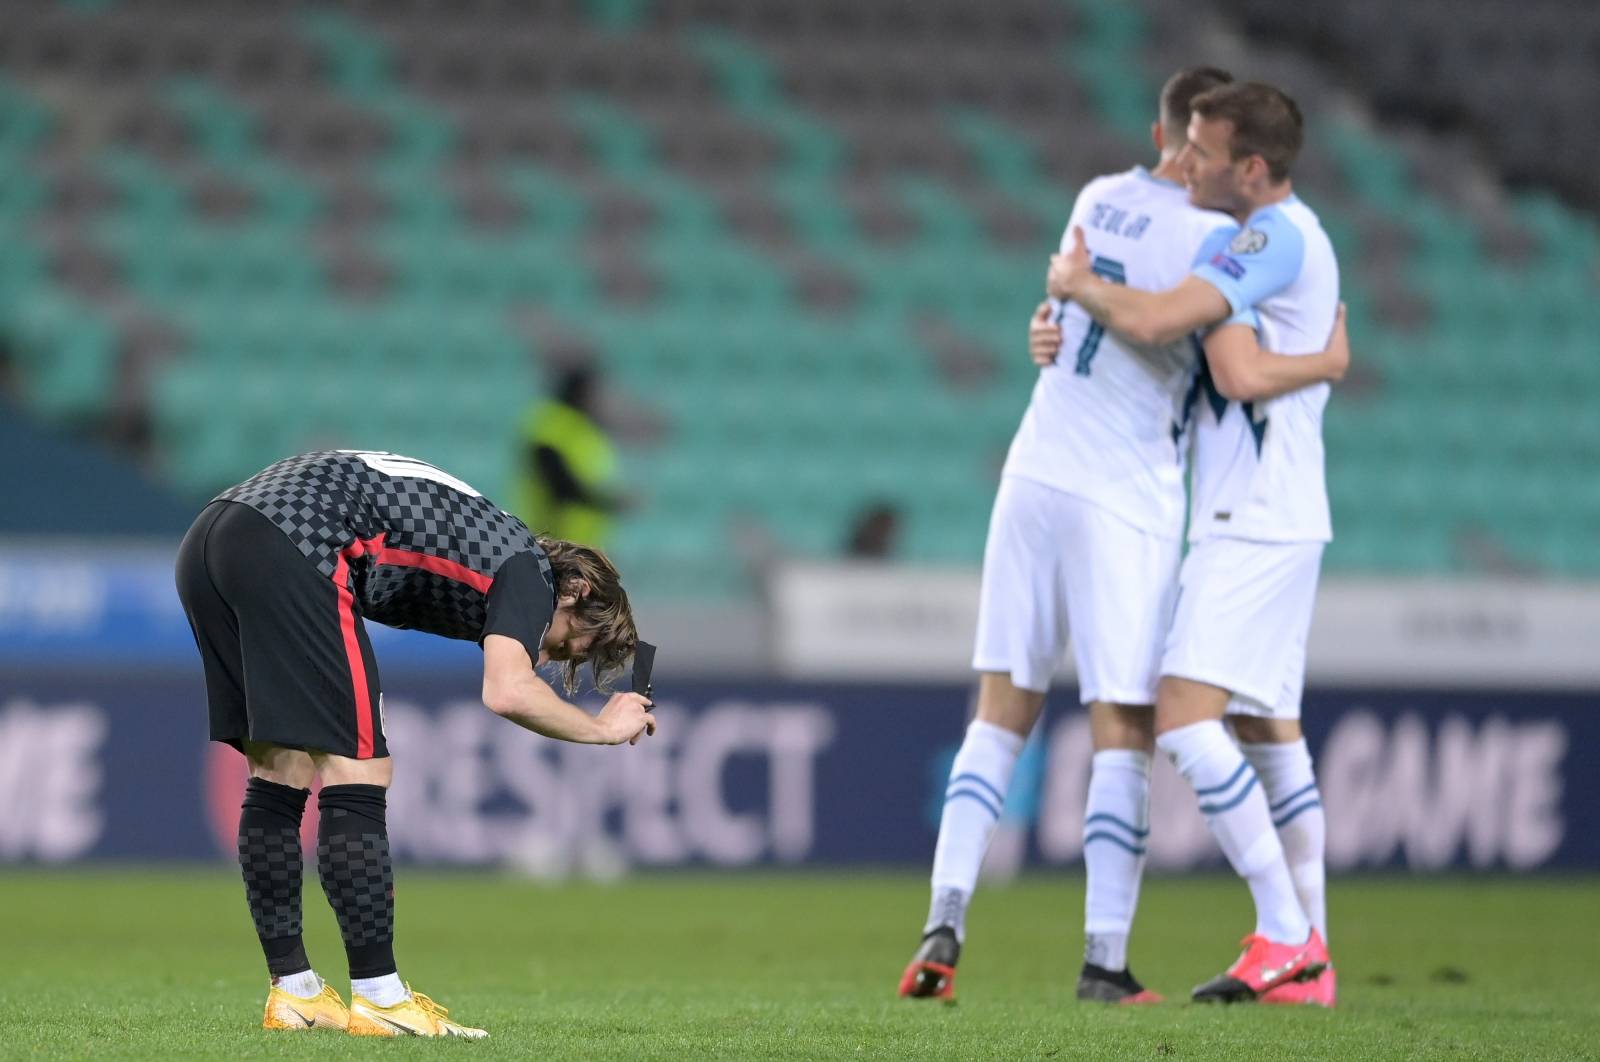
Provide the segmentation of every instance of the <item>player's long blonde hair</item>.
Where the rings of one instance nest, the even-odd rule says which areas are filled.
[[[539,535],[537,542],[549,559],[558,597],[576,593],[579,580],[589,583],[590,592],[580,597],[573,607],[574,636],[593,635],[593,642],[585,658],[561,661],[564,687],[569,696],[577,692],[580,667],[586,662],[590,665],[596,688],[609,693],[615,680],[628,663],[638,639],[638,635],[629,600],[616,568],[599,549]]]

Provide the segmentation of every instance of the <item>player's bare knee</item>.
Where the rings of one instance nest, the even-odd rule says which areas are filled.
[[[316,772],[312,757],[304,751],[261,742],[245,742],[243,751],[248,761],[250,776],[294,788],[309,788]]]
[[[1281,719],[1242,715],[1229,715],[1228,722],[1238,740],[1246,744],[1285,744],[1300,740],[1302,733],[1300,721],[1296,719]]]
[[[324,785],[343,785],[350,784],[373,785],[388,788],[392,781],[393,773],[393,757],[359,759],[316,752],[313,756],[317,772]]]
[[[1042,709],[1045,693],[1016,687],[1008,673],[986,672],[981,675],[976,716],[978,720],[1006,729],[1024,737],[1030,734]]]
[[[1155,713],[1153,705],[1128,705],[1097,701],[1089,705],[1091,735],[1094,751],[1121,749],[1149,752],[1153,751],[1155,736]]]
[[[1155,717],[1155,733],[1159,735],[1197,723],[1223,719],[1230,697],[1229,691],[1210,684],[1173,676],[1162,676],[1158,690]]]

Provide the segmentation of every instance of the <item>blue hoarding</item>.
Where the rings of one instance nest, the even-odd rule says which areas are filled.
[[[931,858],[943,782],[968,712],[968,687],[659,680],[661,732],[636,747],[590,748],[547,741],[494,716],[476,702],[477,674],[460,663],[430,672],[386,673],[383,712],[397,766],[390,819],[396,853],[413,861],[520,867],[537,874],[616,873],[637,866],[878,863],[922,866]],[[1319,690],[1307,694],[1306,719],[1328,809],[1330,867],[1489,868],[1600,867],[1600,837],[1583,825],[1600,800],[1600,779],[1581,765],[1600,735],[1592,694]],[[11,664],[0,679],[0,862],[224,857],[230,850],[244,772],[237,752],[205,742],[205,706],[197,668],[29,668]],[[1079,859],[1089,752],[1087,720],[1066,690],[1055,696],[1021,763],[987,869],[999,875],[1026,866],[1070,865]],[[1162,762],[1156,770],[1149,848],[1152,868],[1183,869],[1215,864],[1220,858],[1181,780]]]

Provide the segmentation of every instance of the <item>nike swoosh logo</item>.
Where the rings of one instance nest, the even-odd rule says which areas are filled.
[[[1263,966],[1261,971],[1262,982],[1269,983],[1281,977],[1300,963],[1304,957],[1304,951],[1289,960],[1278,968]]]
[[[416,1030],[406,1025],[388,1019],[369,1010],[363,1010],[365,1016],[378,1021],[399,1032],[406,1035],[418,1035]]]
[[[307,1028],[313,1027],[316,1021],[315,1017],[309,1017],[292,1007],[288,1007],[289,1011],[302,1021]]]

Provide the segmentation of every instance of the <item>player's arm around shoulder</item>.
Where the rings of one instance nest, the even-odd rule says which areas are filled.
[[[1240,321],[1230,321],[1212,331],[1204,341],[1205,354],[1213,382],[1224,397],[1236,401],[1263,401],[1318,383],[1334,383],[1343,379],[1350,361],[1345,305],[1340,303],[1336,312],[1334,326],[1327,345],[1322,351],[1303,355],[1286,355],[1261,349],[1254,325]]]
[[[535,672],[532,658],[519,640],[504,635],[489,634],[483,640],[484,666],[482,697],[484,704],[496,714],[534,732],[553,739],[592,744],[632,744],[655,731],[656,722],[647,699],[636,693],[616,693],[595,716],[565,700]]]
[[[1214,285],[1192,275],[1168,290],[1157,292],[1146,291],[1109,281],[1095,274],[1081,226],[1073,229],[1073,244],[1069,251],[1052,256],[1045,280],[1048,294],[1058,299],[1076,301],[1096,321],[1140,346],[1153,347],[1174,343],[1198,329],[1227,318],[1232,311],[1226,296]]]

